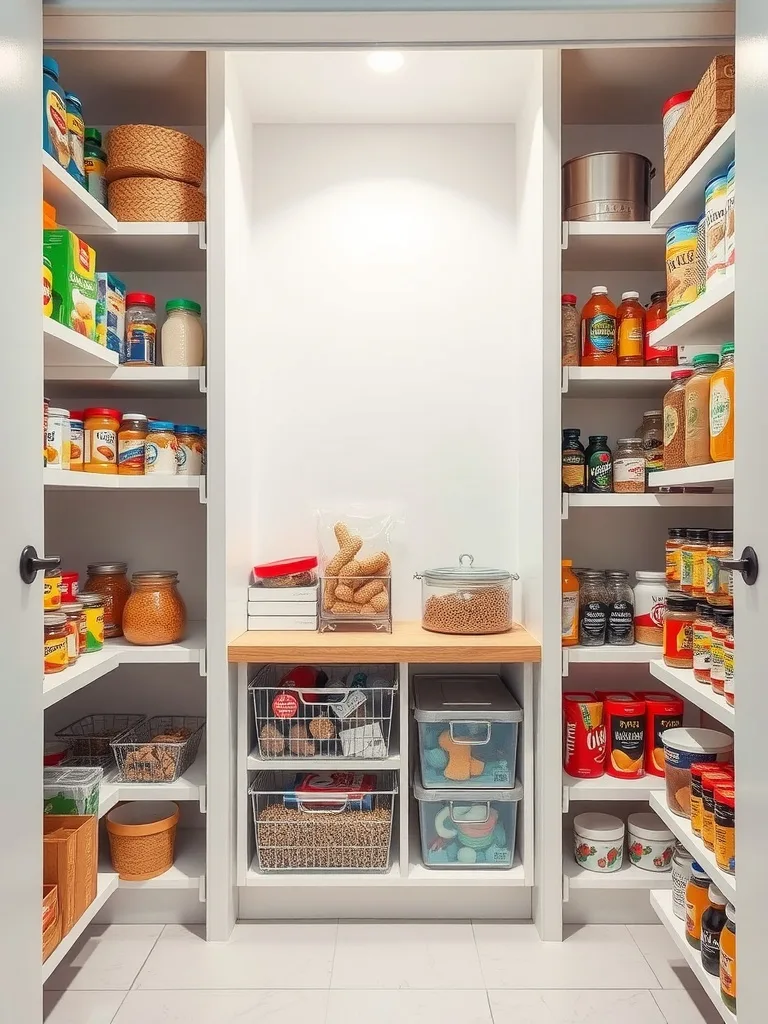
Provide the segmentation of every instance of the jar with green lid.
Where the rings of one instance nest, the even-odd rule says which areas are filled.
[[[201,366],[203,362],[203,330],[201,320],[201,305],[191,299],[181,298],[173,298],[166,303],[166,318],[161,331],[161,352],[162,364],[166,366]]]
[[[694,356],[693,361],[694,370],[692,375],[685,384],[685,466],[692,467],[711,463],[710,450],[709,417],[710,395],[710,379],[719,366],[719,355],[712,353],[702,353]]]
[[[90,653],[102,650],[104,645],[104,598],[101,594],[93,593],[83,593],[78,596],[78,601],[83,606],[85,621],[85,653]]]
[[[107,155],[102,146],[102,136],[100,130],[93,128],[86,128],[84,135],[84,166],[86,178],[86,186],[90,195],[106,208],[107,204],[107,186],[106,179]]]

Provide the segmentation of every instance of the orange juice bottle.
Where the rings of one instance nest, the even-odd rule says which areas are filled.
[[[597,286],[592,288],[592,295],[583,308],[581,318],[581,330],[582,366],[617,366],[616,344],[617,338],[617,309],[608,296],[606,286]]]
[[[562,570],[562,646],[572,646],[578,644],[579,620],[579,579],[572,571],[572,559],[562,559]]]
[[[719,368],[712,375],[710,382],[709,412],[710,434],[710,454],[713,462],[727,461],[734,459],[734,345],[730,343],[723,346]]]
[[[630,291],[622,294],[622,301],[617,310],[617,358],[619,366],[642,366],[644,362],[643,353],[645,310],[639,301],[639,293],[635,291]]]

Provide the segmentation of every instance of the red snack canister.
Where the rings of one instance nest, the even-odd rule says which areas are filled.
[[[665,774],[665,763],[663,743],[661,737],[667,729],[678,728],[683,725],[684,701],[676,695],[653,692],[645,692],[636,695],[640,699],[644,699],[646,704],[645,759],[645,772],[663,778]]]
[[[564,742],[564,768],[567,775],[576,778],[600,778],[605,772],[606,746],[606,730],[604,722],[604,709],[602,701],[598,700],[594,693],[565,693],[563,698]]]
[[[606,771],[611,776],[624,779],[639,779],[645,775],[646,701],[628,693],[611,693],[606,697],[604,709],[607,737],[607,746]]]
[[[70,603],[76,601],[79,593],[79,573],[72,571],[62,571],[61,594],[62,598],[62,602]]]

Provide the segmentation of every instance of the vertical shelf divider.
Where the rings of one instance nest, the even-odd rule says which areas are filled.
[[[410,753],[409,749],[410,729],[410,690],[409,663],[402,661],[399,665],[400,725],[399,745],[400,757],[399,780],[399,838],[400,878],[407,878],[409,873],[410,813]]]

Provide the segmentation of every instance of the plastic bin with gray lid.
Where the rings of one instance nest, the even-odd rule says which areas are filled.
[[[422,784],[427,789],[508,789],[515,786],[518,728],[524,713],[497,674],[470,675],[414,675],[414,717],[418,725]]]

